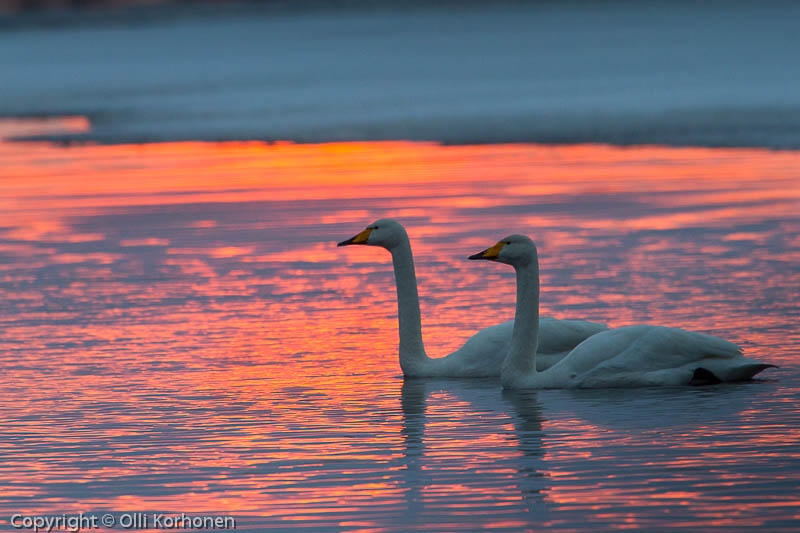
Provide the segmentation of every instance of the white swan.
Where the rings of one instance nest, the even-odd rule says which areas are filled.
[[[338,243],[338,246],[351,245],[369,245],[380,246],[388,250],[392,256],[397,293],[399,328],[399,361],[404,375],[409,377],[498,377],[510,344],[513,328],[513,320],[483,329],[473,336],[457,351],[441,358],[429,358],[425,351],[422,338],[420,308],[413,258],[408,235],[401,224],[391,219],[382,219],[375,222],[354,237]],[[606,325],[578,320],[561,320],[542,318],[537,364],[541,370],[552,365],[583,340],[593,334],[606,329]]]
[[[737,345],[713,336],[668,327],[641,325],[622,327],[601,332],[586,339],[562,359],[545,371],[537,371],[535,359],[538,338],[539,271],[537,251],[533,242],[526,236],[512,235],[470,258],[491,260],[514,266],[517,278],[517,294],[515,324],[510,349],[501,371],[501,381],[504,388],[589,388],[688,385],[747,380],[772,365],[745,358]]]

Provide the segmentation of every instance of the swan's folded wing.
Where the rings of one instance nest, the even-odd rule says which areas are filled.
[[[563,360],[563,365],[558,367],[570,372],[571,377],[581,378],[591,372],[596,372],[601,366],[609,369],[616,368],[618,372],[623,371],[629,371],[631,363],[629,357],[631,348],[642,336],[646,335],[647,331],[652,326],[628,326],[602,331],[588,338],[582,342]]]
[[[720,338],[701,333],[688,331],[682,329],[658,326],[646,326],[642,333],[619,358],[619,362],[631,368],[638,368],[642,371],[653,371],[681,367],[685,365],[692,365],[708,359],[728,360],[742,357],[741,348],[735,344]]]
[[[583,386],[596,386],[600,383],[609,386],[636,383],[640,385],[679,384],[688,384],[697,368],[712,366],[716,369],[734,367],[749,361],[742,356],[741,349],[736,345],[723,339],[700,333],[659,326],[629,326],[603,333],[581,345],[575,358],[570,354],[571,368],[579,376]]]
[[[493,355],[498,352],[501,352],[501,358],[504,358],[512,337],[513,327],[513,321],[508,321],[480,330],[467,340],[463,346],[455,353],[466,352],[478,355]]]

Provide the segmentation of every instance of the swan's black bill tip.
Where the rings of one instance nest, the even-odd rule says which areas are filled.
[[[488,257],[486,257],[485,254],[487,250],[484,250],[484,251],[474,254],[468,257],[469,260],[490,260],[494,258]]]

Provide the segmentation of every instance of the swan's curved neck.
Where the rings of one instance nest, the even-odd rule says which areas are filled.
[[[413,257],[408,238],[390,250],[393,262],[397,293],[399,328],[399,357],[401,367],[405,375],[413,375],[417,373],[418,367],[428,360],[423,344],[421,328],[421,315]]]
[[[511,344],[503,366],[503,374],[514,377],[536,373],[535,356],[538,342],[539,322],[539,271],[537,258],[534,256],[528,264],[515,266],[517,282],[516,308],[514,325]]]

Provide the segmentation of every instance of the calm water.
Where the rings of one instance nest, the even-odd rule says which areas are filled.
[[[797,530],[800,526],[800,393],[798,313],[800,278],[800,152],[516,145],[443,147],[420,142],[307,145],[249,143],[74,146],[0,143],[0,528],[9,529],[12,514],[165,512],[234,516],[239,530],[310,528],[337,531],[583,530],[616,527]],[[335,247],[382,215],[401,219],[408,227],[416,256],[427,350],[434,357],[456,349],[475,329],[512,317],[514,292],[512,269],[467,261],[466,257],[511,232],[529,233],[540,246],[544,313],[604,321],[613,326],[644,322],[687,327],[739,342],[749,355],[782,366],[751,383],[700,388],[503,393],[496,380],[403,380],[398,367],[395,296],[389,256],[383,249]],[[80,118],[57,123],[0,122],[3,136],[83,130],[88,125]]]
[[[449,145],[497,142],[664,144],[691,146],[761,146],[800,149],[800,63],[799,3],[783,0],[705,2],[645,0],[634,2],[545,2],[450,0],[443,2],[221,2],[149,1],[153,9],[133,11],[92,9],[3,18],[2,7],[20,0],[0,0],[0,73],[0,116],[54,116],[74,113],[92,117],[92,129],[76,136],[107,142],[274,139],[313,142],[409,139],[446,141]]]

